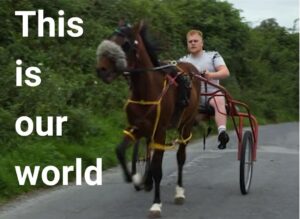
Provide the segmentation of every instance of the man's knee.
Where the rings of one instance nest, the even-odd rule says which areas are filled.
[[[211,98],[211,100],[209,102],[210,105],[215,108],[216,106],[220,107],[218,108],[225,107],[225,101],[223,96],[218,96]]]

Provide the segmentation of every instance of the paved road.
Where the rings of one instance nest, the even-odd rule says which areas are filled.
[[[299,132],[298,123],[288,123],[284,124],[264,126],[260,128],[260,137],[258,155],[254,168],[254,172],[251,190],[247,196],[240,195],[238,178],[239,164],[236,158],[236,144],[232,132],[229,149],[222,151],[215,150],[217,140],[215,136],[208,139],[206,152],[202,148],[202,143],[195,143],[188,148],[188,160],[185,167],[184,178],[187,200],[183,206],[177,206],[173,204],[173,200],[176,177],[176,164],[174,152],[167,152],[164,161],[164,177],[161,190],[163,205],[162,217],[166,219],[279,219],[299,219]],[[25,197],[1,208],[0,213],[0,219],[113,219],[122,218],[135,219],[147,218],[147,213],[152,201],[153,193],[135,192],[131,185],[123,183],[119,168],[114,168],[103,173],[103,185],[98,187],[82,186],[76,186],[60,187]]]

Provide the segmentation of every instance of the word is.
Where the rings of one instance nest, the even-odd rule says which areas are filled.
[[[25,84],[31,87],[35,87],[41,84],[41,79],[39,75],[36,74],[41,74],[41,70],[37,67],[33,66],[28,68],[25,71],[25,75],[27,78],[28,79],[24,80]],[[18,66],[16,68],[16,85],[17,87],[21,87],[23,84],[23,74],[22,67],[19,65],[22,65],[22,60],[19,59],[15,61]]]

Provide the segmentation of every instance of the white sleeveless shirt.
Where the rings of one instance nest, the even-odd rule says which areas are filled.
[[[226,66],[225,62],[222,57],[218,52],[214,51],[208,51],[202,50],[204,51],[200,54],[196,56],[191,56],[193,55],[189,54],[179,59],[180,62],[187,62],[193,64],[198,70],[200,72],[207,70],[210,72],[216,72],[217,70],[216,68],[219,66],[224,65]],[[203,85],[205,84],[201,84],[201,92],[204,93],[210,93],[216,91],[217,89],[208,84],[207,87],[207,91],[205,90],[206,86]],[[219,84],[219,80],[215,79],[212,79],[211,82],[215,84]]]

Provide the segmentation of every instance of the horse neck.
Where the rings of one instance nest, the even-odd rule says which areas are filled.
[[[159,72],[148,71],[144,71],[146,72],[142,72],[131,74],[131,78],[132,98],[138,100],[146,100],[151,101],[156,100],[161,93],[163,89],[164,80],[164,76],[163,75],[158,73]],[[137,68],[143,68],[147,69],[152,68],[154,67],[146,49],[140,36],[136,39],[138,39],[139,45],[137,53],[138,53],[138,61],[136,67]]]

